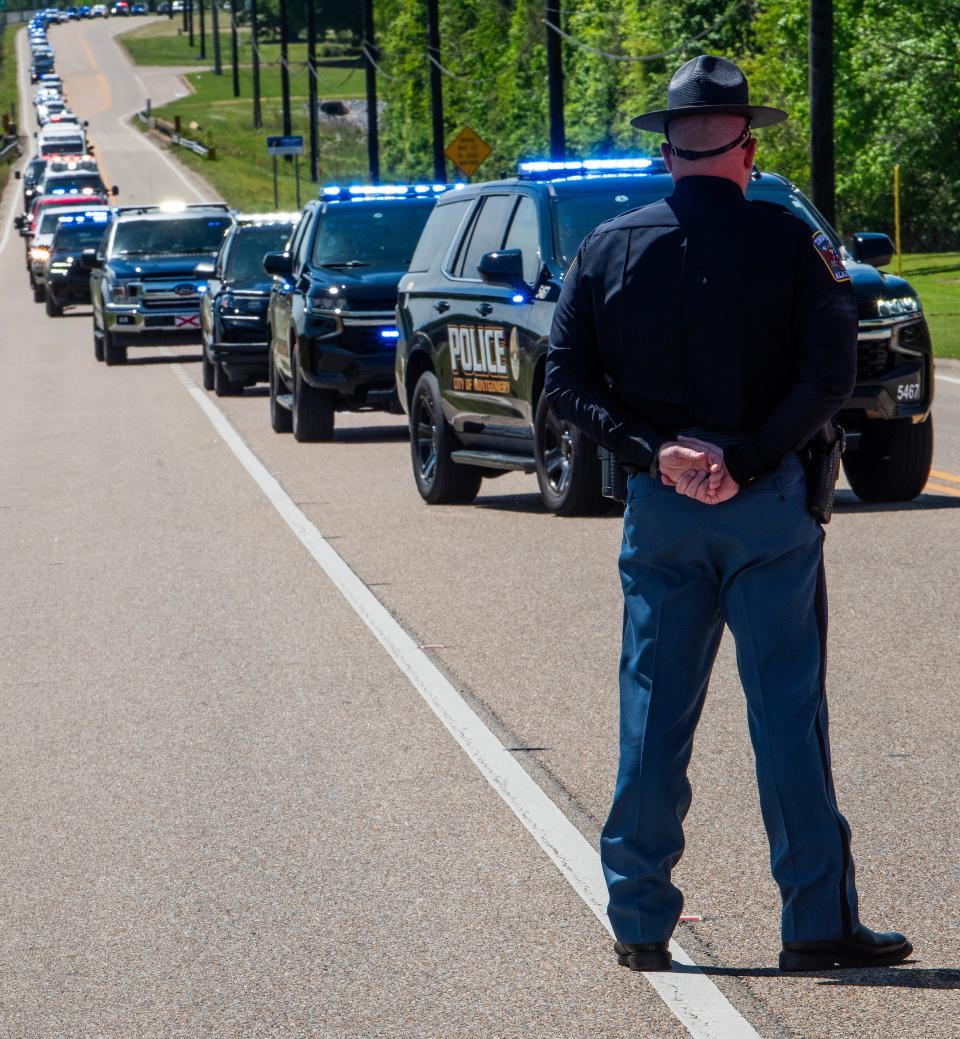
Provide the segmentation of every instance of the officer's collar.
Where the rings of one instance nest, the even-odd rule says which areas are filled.
[[[712,202],[733,201],[742,201],[745,197],[739,186],[730,179],[713,176],[695,175],[682,177],[674,186],[674,196],[682,201],[690,201],[708,199]]]

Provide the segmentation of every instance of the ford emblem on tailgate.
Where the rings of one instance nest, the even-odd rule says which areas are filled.
[[[192,284],[183,283],[174,287],[173,291],[180,296],[192,296],[197,294],[197,288]]]

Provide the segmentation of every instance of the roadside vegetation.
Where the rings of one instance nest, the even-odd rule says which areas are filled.
[[[929,326],[935,355],[941,357],[960,359],[960,253],[947,253],[903,254],[903,273],[919,294]],[[888,270],[892,272],[897,270],[895,261]]]
[[[15,125],[19,117],[19,99],[17,78],[16,42],[18,29],[9,25],[0,34],[1,43],[0,50],[0,114],[7,117],[11,126]],[[9,179],[11,164],[17,157],[14,152],[8,159],[0,162],[0,191]]]

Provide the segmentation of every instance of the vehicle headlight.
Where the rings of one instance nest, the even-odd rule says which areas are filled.
[[[218,304],[221,313],[225,313],[235,308],[236,302],[235,298],[230,293],[226,293],[220,297]]]
[[[127,297],[127,286],[123,283],[112,283],[109,290],[112,301],[124,301]]]
[[[50,256],[50,248],[43,246],[35,246],[30,249],[30,259],[37,262],[43,262]]]
[[[880,317],[891,317],[907,315],[919,312],[921,308],[919,299],[914,296],[882,299],[877,301],[877,312]]]

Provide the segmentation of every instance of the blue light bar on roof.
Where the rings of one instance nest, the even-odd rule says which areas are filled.
[[[408,197],[424,197],[437,196],[449,190],[463,188],[462,182],[452,184],[414,184],[361,185],[356,184],[345,187],[336,184],[325,186],[321,189],[321,197],[330,200],[343,200],[371,198]]]
[[[655,164],[649,157],[635,157],[637,158],[595,159],[564,161],[526,161],[518,164],[518,172],[521,176],[547,178],[560,174],[571,175],[595,173],[624,172],[638,172],[650,169]]]

